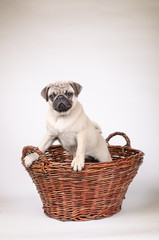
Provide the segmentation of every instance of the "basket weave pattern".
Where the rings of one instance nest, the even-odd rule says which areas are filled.
[[[139,167],[143,160],[143,152],[130,148],[130,139],[123,133],[118,132],[108,136],[107,141],[115,135],[121,135],[125,138],[127,143],[125,147],[117,146],[109,146],[109,150],[114,161],[110,162],[87,163],[86,161],[84,169],[80,172],[73,171],[71,167],[72,155],[64,149],[61,145],[55,146],[51,146],[44,154],[37,148],[30,146],[24,147],[22,157],[22,162],[24,166],[23,158],[28,154],[32,152],[37,152],[40,157],[39,161],[35,161],[29,169],[25,167],[35,184],[42,201],[45,214],[56,219],[64,221],[72,220],[76,221],[98,219],[110,216],[120,211],[122,203],[129,185],[137,173]]]

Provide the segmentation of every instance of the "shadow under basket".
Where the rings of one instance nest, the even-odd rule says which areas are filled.
[[[68,152],[60,145],[56,146],[52,146],[43,154],[38,148],[31,146],[24,147],[22,155],[22,163],[35,184],[43,204],[43,208],[46,215],[53,218],[64,221],[79,221],[99,219],[111,216],[121,210],[122,203],[129,185],[135,176],[143,160],[144,153],[130,147],[130,139],[123,133],[117,132],[112,134],[106,139],[113,161],[109,162],[86,162],[83,170],[79,172],[73,171],[71,167],[72,155]],[[31,167],[26,168],[23,160],[25,156],[33,152],[39,153],[39,160],[34,162]],[[124,147],[120,146],[111,146],[108,142],[112,137],[118,135],[120,135],[124,137],[127,143]]]

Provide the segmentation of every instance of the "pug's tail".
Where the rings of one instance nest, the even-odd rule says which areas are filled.
[[[102,131],[100,126],[95,122],[93,122],[95,128],[101,135],[102,133]]]

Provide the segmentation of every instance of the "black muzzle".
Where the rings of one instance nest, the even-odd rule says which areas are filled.
[[[59,95],[56,99],[53,104],[53,109],[56,111],[62,113],[60,112],[65,112],[69,110],[72,106],[72,103],[70,102],[69,101],[67,98],[62,95]]]

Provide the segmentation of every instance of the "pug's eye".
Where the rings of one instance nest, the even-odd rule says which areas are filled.
[[[73,93],[71,92],[66,92],[66,96],[71,97],[73,96]]]
[[[53,100],[56,95],[54,92],[49,96],[50,100]]]

